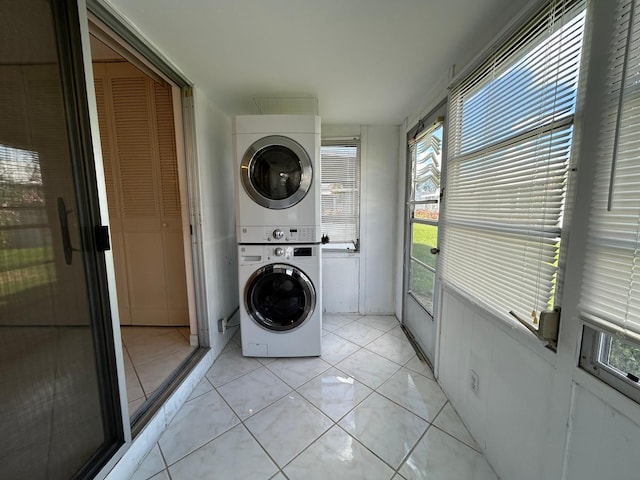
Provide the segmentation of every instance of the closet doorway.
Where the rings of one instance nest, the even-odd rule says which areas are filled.
[[[130,419],[134,424],[167,386],[170,380],[185,364],[198,347],[188,205],[186,171],[183,146],[180,88],[127,51],[98,25],[90,22],[91,49],[111,234]]]

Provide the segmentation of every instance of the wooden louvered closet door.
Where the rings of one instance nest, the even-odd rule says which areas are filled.
[[[128,63],[95,63],[94,70],[101,139],[105,172],[121,325],[189,325],[182,221],[171,88],[168,84],[161,85]]]

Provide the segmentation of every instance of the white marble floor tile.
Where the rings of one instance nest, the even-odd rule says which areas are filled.
[[[378,387],[392,376],[401,366],[365,349],[361,349],[344,360],[336,364],[336,368],[340,369],[362,383],[374,389]]]
[[[381,386],[376,390],[381,394],[406,408],[412,412],[430,422],[435,418],[447,401],[447,399],[437,382],[429,379],[417,373],[403,367]]]
[[[305,399],[296,393],[291,393],[245,421],[245,425],[280,467],[284,466],[334,424],[332,421]]]
[[[168,465],[172,464],[181,458],[205,444],[240,422],[237,417],[216,391],[211,391],[189,401],[181,408],[160,438],[158,443]]]
[[[415,350],[409,341],[392,335],[387,333],[373,341],[366,346],[367,349],[401,365],[402,365],[409,361],[415,354]]]
[[[380,395],[374,392],[339,422],[340,426],[395,469],[400,465],[402,461],[426,430],[429,424],[424,420]]]
[[[172,480],[218,479],[231,480],[261,480],[268,479],[278,472],[278,468],[242,424],[238,425],[209,443],[190,454],[169,468]]]
[[[398,325],[394,327],[390,330],[387,332],[390,333],[390,334],[400,338],[406,338],[406,336],[399,323]]]
[[[324,413],[336,422],[356,406],[370,394],[372,390],[340,370],[333,368],[323,373],[296,390]]]
[[[324,313],[322,319],[322,325],[324,330],[330,331],[334,331],[347,325],[353,322],[360,317],[359,315],[349,314],[334,314]]]
[[[334,426],[295,459],[283,470],[290,480],[354,480],[358,479],[375,480],[388,480],[393,474],[393,470],[357,441],[338,426]]]
[[[266,365],[266,367],[294,389],[300,386],[319,374],[330,368],[329,364],[321,359],[316,357],[310,357],[308,358],[280,358]]]
[[[147,455],[131,478],[129,480],[146,480],[161,472],[167,468],[165,464],[157,443]]]
[[[232,349],[219,355],[212,366],[206,374],[206,377],[210,380],[214,387],[218,387],[238,378],[263,366],[259,361],[253,358],[243,356],[240,349]]]
[[[187,401],[191,400],[199,396],[209,392],[213,390],[213,388],[209,380],[205,377],[198,383],[190,395],[187,399]]]
[[[426,435],[421,439],[402,466],[399,471],[406,479],[411,480],[427,479],[432,480],[449,480],[454,479],[477,480],[499,480],[483,456],[468,446],[436,428],[430,428]]]
[[[431,379],[435,379],[434,375],[429,365],[421,360],[415,354],[404,366],[409,369],[413,371],[421,374]]]
[[[395,327],[399,326],[399,322],[395,316],[391,315],[392,316],[386,315],[385,316],[379,315],[367,315],[360,318],[357,321],[368,326],[373,327],[380,330],[384,332],[388,332]]]
[[[397,474],[391,479],[394,480],[406,480],[402,475],[398,474]]]
[[[361,347],[341,337],[330,332],[324,332],[327,333],[323,336],[322,353],[321,358],[325,361],[332,365],[334,365],[361,348]]]
[[[278,357],[252,357],[259,361],[262,365],[266,366],[272,363],[278,359]]]
[[[241,418],[245,419],[284,396],[291,391],[291,388],[265,367],[261,366],[258,370],[255,370],[250,373],[217,388],[218,391]]]
[[[287,478],[280,472],[273,477],[272,476],[270,480],[287,480]]]
[[[383,334],[383,332],[373,327],[368,326],[358,322],[353,322],[345,326],[334,331],[335,334],[347,339],[347,340],[360,346],[365,346]]]
[[[168,470],[163,470],[149,479],[150,480],[171,480],[167,471]]]
[[[477,451],[481,453],[481,450],[454,409],[448,401],[447,403],[437,416],[433,422],[433,425],[448,433]]]
[[[241,349],[241,346],[232,340],[231,340],[229,341],[228,341],[221,353],[226,353],[232,350],[237,350]]]

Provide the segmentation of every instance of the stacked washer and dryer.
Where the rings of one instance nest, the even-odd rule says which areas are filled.
[[[313,115],[249,115],[235,117],[233,123],[236,188],[236,197],[240,306],[240,320],[243,356],[278,357],[318,356],[321,352],[322,324],[321,281],[320,136],[320,117]]]

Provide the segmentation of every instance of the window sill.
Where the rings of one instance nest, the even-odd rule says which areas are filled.
[[[359,258],[361,252],[350,249],[352,250],[340,249],[327,249],[323,247],[322,254],[324,258]]]
[[[353,243],[338,243],[332,244],[330,243],[322,245],[322,252],[325,253],[341,253],[350,254],[359,253],[359,250],[354,249]]]

